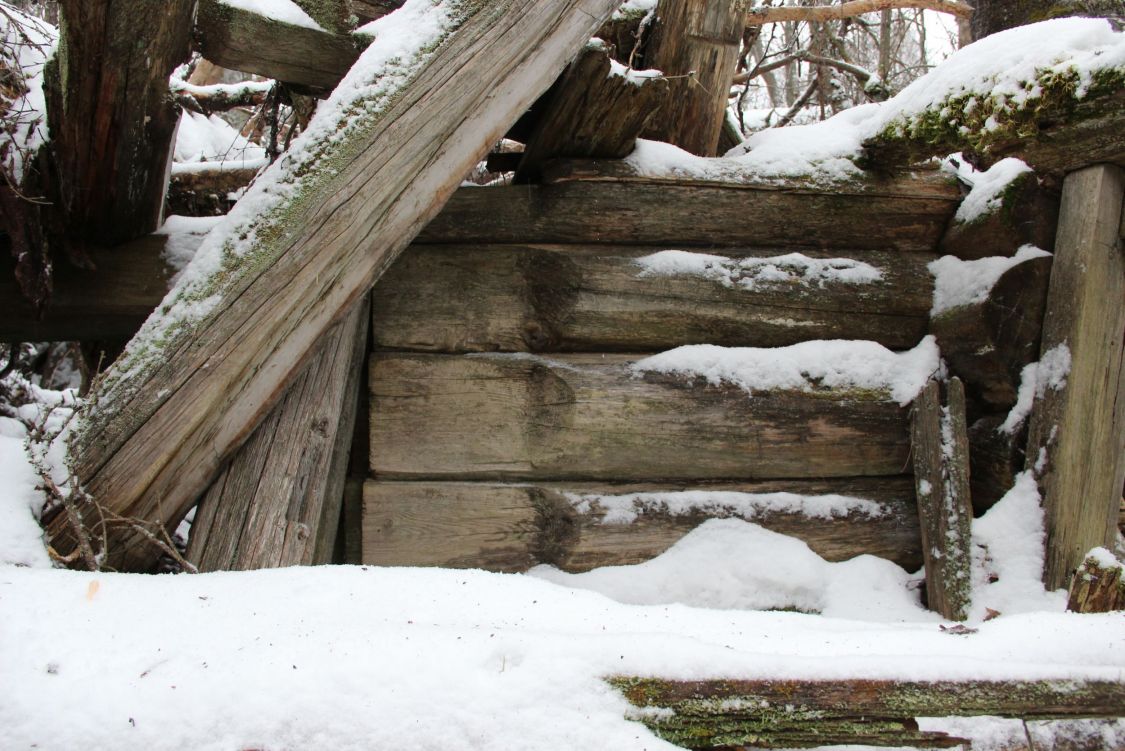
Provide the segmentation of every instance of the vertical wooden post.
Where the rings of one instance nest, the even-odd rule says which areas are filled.
[[[1026,464],[1036,472],[1046,513],[1047,545],[1044,579],[1049,589],[1062,588],[1089,549],[1101,546],[1112,547],[1125,468],[1125,355],[1125,266],[1121,237],[1125,171],[1113,165],[1097,165],[1068,174],[1064,183],[1054,262],[1050,281],[1041,350],[1043,354],[1054,352],[1056,361],[1071,363],[1064,382],[1058,379],[1042,391],[1032,410]]]
[[[715,156],[724,121],[730,85],[735,73],[745,21],[745,5],[737,0],[660,0],[657,10],[657,20],[646,58],[646,67],[659,69],[670,78],[671,92],[668,102],[653,119],[644,135],[650,138],[667,141],[699,156]]]
[[[970,602],[971,525],[972,513],[970,499],[968,443],[964,388],[960,380],[954,377],[947,385],[947,405],[942,407],[939,382],[932,379],[914,403],[912,427],[912,449],[929,607],[949,619],[965,620]]]

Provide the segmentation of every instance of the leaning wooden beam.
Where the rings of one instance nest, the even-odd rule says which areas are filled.
[[[971,596],[971,530],[972,510],[970,498],[968,442],[964,389],[960,379],[952,378],[946,386],[946,397],[944,406],[938,381],[932,379],[914,403],[912,419],[912,454],[925,569],[928,606],[949,620],[966,619]]]
[[[413,245],[377,284],[373,316],[374,345],[379,348],[438,352],[543,351],[652,352],[686,344],[769,347],[784,346],[812,339],[866,339],[894,349],[910,349],[926,334],[934,280],[926,267],[933,254],[865,250],[843,253],[809,250],[797,255],[780,250],[734,249],[693,252],[655,247],[514,244],[508,245]]]
[[[186,557],[201,571],[242,570],[328,563],[331,559],[340,515],[345,472],[356,412],[361,369],[365,354],[368,311],[366,299],[333,328],[288,392],[216,480],[200,502],[193,523]]]
[[[668,81],[652,71],[641,73],[631,70],[612,60],[604,43],[594,40],[570,66],[557,83],[526,144],[526,149],[515,178],[516,182],[537,181],[542,164],[549,159],[567,157],[623,158],[633,151],[637,137],[668,98]]]
[[[630,356],[572,355],[545,358],[503,354],[458,356],[383,354],[373,357],[370,374],[372,428],[371,465],[376,476],[387,479],[457,479],[646,481],[654,479],[711,480],[755,478],[813,478],[899,475],[909,461],[908,412],[877,389],[826,389],[814,393],[774,390],[750,395],[737,386],[710,386],[702,378],[637,371]]]
[[[399,10],[431,30],[410,53],[396,49],[394,75],[387,76],[384,46],[376,42],[357,66],[347,87],[329,102],[283,160],[244,197],[196,257],[196,273],[148,323],[92,397],[73,449],[74,468],[85,490],[123,517],[174,524],[205,490],[221,466],[272,408],[323,335],[366,291],[456,189],[461,179],[537,95],[547,87],[613,8],[615,0],[416,0]],[[112,566],[144,569],[155,553],[140,537],[123,532],[110,549]],[[51,543],[64,554],[70,544],[61,519],[50,523]]]
[[[466,567],[502,571],[522,571],[538,564],[550,564],[574,573],[603,566],[635,564],[656,557],[708,518],[745,518],[768,529],[799,538],[827,560],[840,561],[867,554],[885,557],[911,571],[922,566],[918,521],[910,478],[896,478],[749,482],[700,485],[673,483],[617,485],[560,482],[527,484],[368,481],[364,488],[362,527],[362,562],[372,565]],[[790,495],[786,509],[769,506],[785,493],[807,496],[840,495],[856,500],[837,516],[808,515]],[[710,505],[678,513],[670,512],[667,504],[688,495]],[[632,503],[628,520],[607,518],[607,506],[617,509]]]
[[[1073,173],[1064,182],[1059,228],[1047,302],[1040,359],[1055,364],[1050,378],[1041,364],[1040,384],[1030,423],[1027,456],[1028,469],[1035,469],[1046,514],[1047,540],[1045,579],[1049,589],[1064,588],[1088,549],[1114,546],[1118,506],[1125,474],[1125,258],[1122,253],[1121,229],[1125,194],[1125,170],[1105,164]]]
[[[917,747],[961,746],[961,740],[919,731],[915,717],[976,716],[986,715],[1029,719],[1069,717],[1117,717],[1125,704],[1125,684],[1119,681],[1072,680],[1014,681],[960,681],[826,680],[817,681],[765,680],[670,681],[653,678],[620,677],[608,679],[640,711],[637,718],[665,741],[691,749],[711,749],[749,746],[773,748],[809,748],[840,744],[865,744]]]
[[[815,22],[820,23],[849,18],[864,14],[896,9],[922,9],[951,14],[961,18],[971,18],[974,9],[968,4],[959,0],[851,0],[838,5],[765,7],[748,10],[745,21],[747,26],[756,26],[768,23],[791,22]]]

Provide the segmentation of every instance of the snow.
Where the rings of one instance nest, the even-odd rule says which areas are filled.
[[[1025,174],[1032,171],[1030,167],[1020,159],[1010,157],[1001,160],[985,171],[971,173],[971,190],[962,202],[955,216],[955,220],[962,223],[971,223],[1001,207],[1004,190],[1015,180]]]
[[[933,303],[930,314],[935,316],[958,307],[984,302],[1000,277],[1010,269],[1028,260],[1049,256],[1048,252],[1031,245],[1023,245],[1013,257],[991,257],[968,261],[951,256],[944,256],[932,262],[927,267],[935,279]]]
[[[324,31],[323,27],[316,23],[304,10],[291,0],[218,0],[223,4],[230,7],[254,13],[280,22],[320,31]]]
[[[7,502],[0,503],[0,565],[30,566],[44,568],[50,567],[50,561],[41,540],[41,532],[36,515],[42,503],[42,496],[37,489],[38,479],[28,461],[24,446],[27,432],[21,423],[11,418],[0,416],[0,492]]]
[[[207,116],[185,110],[181,116],[177,132],[174,150],[173,174],[217,168],[213,162],[219,162],[228,167],[262,167],[267,163],[265,149],[243,137],[236,129],[216,115]]]
[[[803,495],[785,492],[763,493],[694,490],[688,491],[642,492],[615,495],[570,493],[566,496],[579,513],[603,513],[600,524],[630,524],[643,515],[655,513],[677,516],[705,513],[710,516],[735,516],[748,521],[768,513],[796,514],[812,519],[829,519],[846,517],[852,514],[874,518],[886,515],[886,508],[880,504],[870,500],[833,494],[817,495]]]
[[[1071,364],[1071,355],[1068,345],[1064,342],[1045,352],[1039,361],[1028,364],[1021,370],[1021,381],[1017,396],[1017,401],[997,430],[1012,435],[1023,425],[1029,415],[1035,400],[1044,398],[1048,388],[1058,391],[1065,387]]]
[[[883,277],[882,271],[864,262],[846,258],[812,258],[797,252],[777,256],[734,259],[717,255],[673,249],[662,251],[637,259],[635,263],[641,267],[640,276],[695,276],[716,281],[726,287],[738,287],[751,291],[761,286],[798,284],[823,288],[832,283],[849,284],[865,284],[880,281]]]
[[[897,353],[871,341],[815,340],[778,348],[721,347],[713,345],[687,345],[637,361],[631,367],[636,375],[652,372],[677,374],[687,378],[702,377],[712,384],[729,383],[739,386],[752,396],[756,392],[778,390],[813,392],[819,389],[859,389],[885,391],[888,398],[904,406],[911,402],[941,366],[935,338],[927,335],[913,350]]]
[[[0,57],[9,68],[18,70],[27,91],[6,106],[5,127],[0,133],[0,151],[3,170],[18,183],[22,181],[26,159],[48,140],[45,97],[43,90],[43,74],[45,63],[55,54],[58,38],[58,30],[44,21],[24,13],[7,3],[3,3],[5,15]]]
[[[194,256],[204,237],[218,224],[222,221],[223,216],[205,217],[195,217],[171,215],[166,218],[164,223],[154,234],[168,236],[162,255],[166,261],[177,273],[182,271]],[[175,283],[174,277],[171,284]]]

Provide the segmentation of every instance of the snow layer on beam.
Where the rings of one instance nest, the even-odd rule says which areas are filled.
[[[1008,270],[1026,261],[1052,255],[1032,245],[1023,245],[1013,257],[991,257],[969,261],[962,260],[953,256],[944,256],[930,263],[927,267],[935,279],[934,295],[931,316],[936,316],[954,308],[984,302],[999,279]]]
[[[959,207],[955,217],[956,221],[963,223],[970,223],[1000,208],[1006,190],[1011,183],[1024,174],[1033,171],[1022,160],[1015,158],[1005,158],[983,172],[970,172],[966,170],[962,178],[971,180],[972,188]]]
[[[723,256],[679,250],[665,250],[637,259],[635,263],[641,268],[640,276],[694,276],[716,281],[727,287],[738,287],[751,291],[761,286],[798,284],[823,288],[831,284],[864,284],[878,282],[884,277],[882,271],[872,265],[849,258],[812,258],[800,253],[791,253],[777,256],[734,259]]]
[[[630,524],[640,517],[651,513],[680,516],[702,513],[712,516],[725,516],[751,520],[770,513],[791,514],[813,519],[845,518],[853,514],[870,518],[882,517],[887,513],[886,507],[872,500],[834,494],[816,495],[804,495],[786,492],[760,493],[721,491],[692,490],[688,491],[644,492],[614,495],[568,493],[566,497],[580,513],[601,512],[600,524]]]
[[[290,0],[219,0],[222,4],[238,9],[258,14],[276,21],[320,31],[326,31],[318,24],[301,8]]]

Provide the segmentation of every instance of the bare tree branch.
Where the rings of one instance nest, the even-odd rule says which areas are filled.
[[[844,19],[867,13],[896,9],[923,9],[946,13],[962,18],[969,18],[973,12],[973,8],[962,1],[948,0],[852,0],[839,5],[803,7],[792,6],[764,7],[748,11],[746,21],[748,26],[791,21],[824,22]]]

